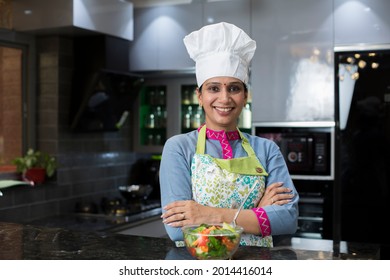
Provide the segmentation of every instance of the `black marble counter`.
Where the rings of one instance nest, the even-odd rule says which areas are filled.
[[[120,216],[101,214],[76,213],[70,214],[51,216],[31,221],[30,224],[33,225],[48,227],[54,227],[73,230],[88,231],[117,231],[123,227],[128,227],[131,225],[152,217],[159,217],[162,212],[161,207],[156,208],[141,212],[126,216]]]
[[[155,238],[125,235],[103,232],[94,232],[45,227],[34,225],[26,225],[0,222],[0,259],[51,260],[96,260],[100,259],[109,260],[143,260],[178,259],[193,259],[184,248],[175,248],[173,242],[166,238]],[[333,242],[329,240],[317,240],[292,237],[294,238],[287,238],[277,246],[273,248],[245,247],[239,247],[233,259],[270,260],[281,260],[332,259],[379,259],[380,253],[378,246],[366,244],[353,244],[342,242],[340,246],[340,254],[333,253]]]

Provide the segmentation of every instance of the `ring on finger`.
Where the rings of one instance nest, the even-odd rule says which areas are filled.
[[[271,202],[273,205],[274,203],[274,199],[272,197]]]

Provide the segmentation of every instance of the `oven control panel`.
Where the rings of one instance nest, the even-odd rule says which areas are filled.
[[[260,137],[267,138],[275,142],[280,148],[292,177],[302,179],[333,179],[333,151],[334,135],[332,127],[293,127],[283,126],[279,127],[273,126],[255,126],[255,134]]]

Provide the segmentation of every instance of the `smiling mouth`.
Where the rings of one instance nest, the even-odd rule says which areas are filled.
[[[229,112],[233,110],[233,107],[216,107],[215,105],[214,109],[216,109],[218,111],[225,112]]]

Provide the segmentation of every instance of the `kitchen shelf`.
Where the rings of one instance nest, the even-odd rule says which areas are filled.
[[[144,146],[163,145],[166,140],[166,129],[167,113],[166,102],[167,104],[166,95],[166,86],[162,85],[158,85],[156,86],[147,86],[141,91],[140,102],[139,117],[140,115],[140,132],[139,137],[140,145]]]
[[[198,128],[198,127],[205,122],[203,108],[199,106],[199,104],[196,93],[196,87],[195,83],[190,85],[182,85],[181,88],[181,132],[184,133],[191,131]]]

